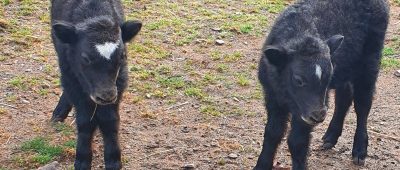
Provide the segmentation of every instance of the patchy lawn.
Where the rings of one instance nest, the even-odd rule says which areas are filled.
[[[139,1],[123,0],[127,19],[141,20],[144,24],[142,31],[133,43],[129,44],[130,83],[121,108],[121,144],[123,151],[124,168],[129,169],[178,169],[187,164],[194,164],[197,169],[250,169],[254,166],[261,148],[262,139],[266,117],[263,101],[262,90],[256,78],[260,49],[266,35],[276,16],[291,0],[242,0],[238,1],[218,0],[187,1],[167,0],[143,0]],[[50,38],[49,11],[49,2],[40,0],[0,0],[0,79],[0,151],[0,169],[33,169],[55,160],[59,161],[65,170],[73,167],[75,140],[75,129],[72,114],[65,123],[50,125],[49,119],[61,93],[57,61]],[[376,98],[369,120],[370,140],[369,154],[365,169],[400,169],[398,133],[400,126],[396,117],[400,108],[399,96],[400,80],[393,75],[393,71],[400,68],[400,1],[393,0],[391,22],[382,61],[382,73],[379,79]],[[310,169],[341,169],[356,168],[351,163],[351,152],[355,123],[354,113],[349,113],[343,135],[335,148],[330,151],[320,151],[321,138],[331,117],[315,129],[310,158]],[[97,134],[94,143],[94,169],[104,169],[103,163],[101,135]],[[285,166],[291,166],[290,155],[284,141],[277,153],[276,161]],[[237,154],[237,159],[228,158],[228,154]]]

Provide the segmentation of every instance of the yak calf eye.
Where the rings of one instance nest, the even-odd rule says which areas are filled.
[[[293,77],[293,81],[296,86],[301,87],[305,86],[306,84],[306,83],[302,77],[298,75],[294,75]]]

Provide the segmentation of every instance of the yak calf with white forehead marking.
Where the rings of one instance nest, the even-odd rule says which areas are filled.
[[[265,93],[266,108],[268,113],[268,118],[265,130],[263,147],[255,169],[260,170],[272,169],[276,149],[284,135],[290,112],[291,118],[291,131],[288,137],[288,145],[291,153],[293,169],[306,169],[308,149],[312,128],[325,119],[327,111],[327,96],[330,88],[336,88],[335,109],[333,118],[326,133],[323,138],[323,148],[328,149],[333,148],[341,134],[345,115],[353,100],[357,119],[357,127],[352,150],[353,162],[358,165],[363,165],[367,154],[368,139],[367,130],[367,118],[371,107],[373,94],[378,73],[381,54],[388,22],[388,6],[386,0],[299,0],[284,11],[277,20],[270,33],[264,45],[259,67],[259,78]]]
[[[118,141],[119,119],[119,106],[122,94],[127,85],[127,81],[128,77],[126,49],[125,43],[129,41],[140,31],[142,24],[137,21],[124,21],[123,9],[119,0],[51,0],[51,19],[52,29],[51,33],[53,41],[58,57],[61,74],[61,82],[63,89],[63,93],[53,114],[52,121],[63,121],[74,106],[76,110],[76,121],[78,134],[76,150],[75,169],[91,169],[92,153],[91,144],[94,131],[98,126],[103,136],[105,164],[106,169],[121,169],[121,152]]]

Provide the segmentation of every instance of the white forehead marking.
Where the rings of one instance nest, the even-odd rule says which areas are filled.
[[[317,64],[316,67],[315,73],[318,78],[321,79],[322,74],[322,70],[320,66],[320,65]]]
[[[99,44],[95,45],[95,46],[97,50],[100,54],[101,55],[108,60],[112,59],[111,58],[111,56],[115,51],[118,47],[119,45],[119,41],[115,42],[107,42],[103,44]]]

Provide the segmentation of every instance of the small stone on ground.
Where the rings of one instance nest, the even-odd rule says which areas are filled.
[[[216,44],[218,45],[222,45],[226,43],[222,40],[216,40]]]
[[[227,156],[231,159],[235,159],[238,158],[238,155],[233,153],[232,153]]]
[[[221,32],[223,30],[220,28],[212,28],[212,30],[217,32]]]
[[[53,162],[42,167],[38,168],[38,170],[60,170],[61,168],[60,169],[60,164],[56,161]]]
[[[193,164],[186,164],[181,167],[184,169],[194,169],[195,167],[195,165]]]
[[[395,76],[400,77],[400,70],[396,70],[394,74]]]

